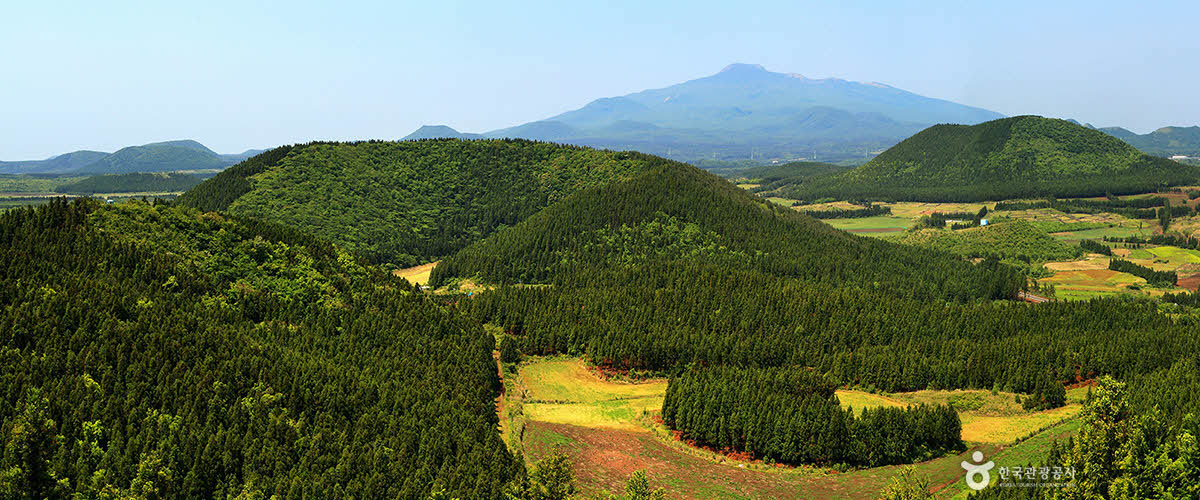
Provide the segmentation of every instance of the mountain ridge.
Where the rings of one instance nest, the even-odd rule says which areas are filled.
[[[864,159],[935,123],[976,123],[1002,117],[1000,113],[920,95],[877,82],[856,82],[835,78],[812,79],[799,74],[770,72],[760,65],[735,63],[715,74],[656,89],[596,99],[581,107],[539,120],[478,134],[468,134],[443,126],[423,126],[404,139],[439,138],[518,138],[558,142],[606,149],[633,150],[679,160],[767,158],[792,160],[805,158],[827,160]],[[811,115],[821,117],[815,124],[803,120]]]

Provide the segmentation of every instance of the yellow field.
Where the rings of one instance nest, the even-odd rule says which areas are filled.
[[[668,381],[659,379],[638,383],[627,383],[605,380],[588,370],[580,359],[556,359],[528,364],[521,367],[520,374],[524,387],[524,411],[527,418],[533,421],[601,428],[632,430],[645,430],[637,421],[645,411],[655,411],[660,410]]]
[[[838,390],[836,394],[843,407],[852,408],[856,410],[856,414],[861,414],[862,410],[866,408],[889,407],[900,407],[907,406],[907,403],[895,399],[887,396],[859,391],[847,390]]]
[[[1044,264],[1044,267],[1053,271],[1071,271],[1094,270],[1105,270],[1109,268],[1110,259],[1107,257],[1090,256],[1082,260],[1067,262],[1052,262]]]
[[[976,409],[958,411],[963,424],[962,437],[964,441],[972,443],[1006,444],[1011,443],[1033,432],[1074,417],[1082,407],[1074,398],[1069,398],[1069,404],[1060,408],[1039,412],[1027,412],[1016,402],[1014,393],[1000,392],[994,395],[989,391],[978,390],[934,391],[928,390],[884,395],[848,390],[837,391],[839,399],[843,405],[857,410],[884,406],[895,407],[919,404],[951,404],[957,398],[968,398],[978,401]]]
[[[399,277],[403,278],[414,284],[427,284],[431,273],[437,262],[431,263],[409,268],[395,270],[394,274]]]

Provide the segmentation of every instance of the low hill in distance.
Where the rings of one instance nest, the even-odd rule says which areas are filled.
[[[177,203],[209,210],[221,210],[285,224],[320,235],[378,262],[406,266],[439,259],[491,234],[499,227],[514,225],[547,206],[580,189],[630,177],[645,167],[645,156],[518,140],[422,140],[394,142],[316,143],[276,148],[228,169],[179,197]]]
[[[1113,133],[1108,129],[1099,129],[1121,138],[1138,149],[1151,155],[1168,157],[1177,155],[1195,157],[1200,156],[1200,126],[1193,126],[1189,127],[1164,127],[1146,134],[1138,135],[1130,132],[1124,137]]]
[[[91,151],[78,151],[57,156],[44,160],[22,161],[0,161],[0,174],[116,174],[146,172],[209,171],[222,169],[263,152],[252,149],[238,154],[218,154],[195,140],[175,140],[122,148],[114,153]]]
[[[194,141],[172,141],[127,147],[79,169],[79,173],[93,173],[118,174],[140,172],[158,172],[184,170],[220,169],[228,166],[228,162],[206,147]]]
[[[771,72],[756,64],[732,64],[717,74],[658,89],[598,99],[581,108],[537,121],[477,135],[465,134],[445,126],[425,126],[406,138],[519,138],[559,142],[599,148],[634,150],[685,161],[711,160],[816,158],[826,161],[864,159],[933,123],[977,123],[1003,116],[998,113],[914,94],[881,83],[848,81],[836,78],[812,79],[801,75]]]
[[[914,201],[978,201],[1050,196],[1077,197],[1146,192],[1169,186],[1193,183],[1200,177],[1200,169],[1145,154],[1115,137],[1067,121],[1033,116],[1022,116],[997,120],[977,125],[935,125],[896,145],[860,167],[844,173],[813,179],[799,186],[785,187],[780,191],[794,198],[880,199]]]
[[[41,173],[50,174],[58,174],[75,172],[109,155],[109,153],[94,151],[81,150],[52,157],[45,160],[19,161],[0,161],[0,173],[7,174]]]

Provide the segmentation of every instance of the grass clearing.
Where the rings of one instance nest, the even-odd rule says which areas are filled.
[[[822,221],[835,228],[867,236],[872,236],[882,233],[906,231],[913,224],[910,219],[884,215],[871,217],[857,218],[827,219]]]
[[[1074,417],[1082,407],[1075,401],[1061,408],[1038,412],[1026,412],[1015,400],[1016,393],[1000,392],[994,394],[984,390],[957,390],[951,391],[929,390],[883,395],[850,390],[836,392],[844,407],[852,407],[858,410],[883,406],[892,407],[922,404],[936,404],[949,405],[957,409],[963,424],[962,440],[972,443],[1005,444],[1011,443],[1027,435],[1031,429],[1045,428]]]
[[[408,281],[413,284],[428,284],[431,272],[438,262],[434,262],[418,266],[393,271],[393,274]]]

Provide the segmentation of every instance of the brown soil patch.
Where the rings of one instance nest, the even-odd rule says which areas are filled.
[[[1073,271],[1088,270],[1107,269],[1109,265],[1108,258],[1092,258],[1087,260],[1066,262],[1050,262],[1043,265],[1048,269],[1054,271]]]
[[[537,460],[557,450],[567,454],[573,463],[578,486],[584,494],[623,491],[625,481],[637,470],[645,470],[653,486],[666,488],[668,498],[875,498],[900,469],[896,466],[841,473],[812,469],[749,469],[683,453],[658,440],[652,433],[610,429],[600,429],[530,421],[527,428],[526,447],[529,458]],[[985,444],[956,456],[937,459],[916,465],[919,472],[929,476],[932,484],[942,486],[962,480],[962,470],[958,464],[978,448],[990,456],[999,448]]]
[[[1185,288],[1194,292],[1200,289],[1200,274],[1195,274],[1179,278],[1176,284],[1180,287]]]

